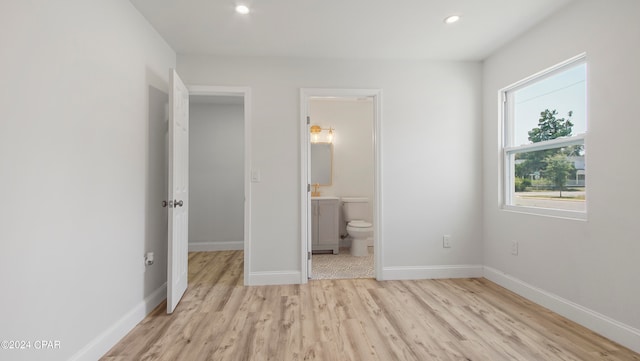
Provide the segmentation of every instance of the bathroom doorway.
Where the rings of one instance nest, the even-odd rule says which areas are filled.
[[[301,130],[302,176],[303,190],[302,199],[301,226],[303,237],[303,282],[309,279],[374,278],[381,274],[379,270],[382,258],[380,223],[380,175],[379,139],[381,94],[380,90],[303,89],[301,93],[301,105],[304,123]],[[366,222],[371,227],[361,229],[368,237],[359,235],[357,241],[353,242],[353,224],[347,229],[348,218],[343,211],[344,197],[360,200],[357,206],[361,212],[356,217]]]

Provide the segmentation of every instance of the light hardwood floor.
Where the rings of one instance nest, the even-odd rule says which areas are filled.
[[[471,360],[475,361],[524,360],[546,361],[561,360],[616,360],[623,361],[640,360],[639,355],[508,291],[485,279],[462,279],[378,282],[372,279],[310,281],[307,285],[267,286],[243,287],[243,255],[241,251],[191,253],[189,257],[189,288],[173,315],[165,315],[165,303],[159,306],[103,357],[102,361],[141,360],[328,360],[382,360]]]

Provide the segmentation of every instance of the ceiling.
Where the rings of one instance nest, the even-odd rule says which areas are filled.
[[[239,15],[233,10],[240,0],[130,0],[178,54],[210,54],[236,56],[279,56],[360,59],[367,58],[388,59],[482,60],[510,40],[573,0],[247,0],[242,2],[252,8],[249,15]],[[446,25],[443,18],[457,13],[463,17],[458,23]]]

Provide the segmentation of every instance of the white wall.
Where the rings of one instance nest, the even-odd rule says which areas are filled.
[[[190,177],[189,240],[190,250],[218,250],[243,249],[244,213],[244,104],[224,104],[190,103]]]
[[[299,282],[300,276],[300,145],[299,88],[381,88],[383,92],[381,145],[382,149],[383,226],[385,278],[399,277],[399,272],[411,273],[412,278],[422,276],[434,265],[482,265],[481,186],[481,67],[480,63],[415,61],[331,60],[320,59],[223,57],[180,55],[178,59],[178,69],[187,83],[196,84],[249,86],[252,90],[252,168],[261,172],[261,182],[252,184],[252,235],[250,268],[253,276],[277,277],[280,282]],[[452,234],[454,247],[446,250],[442,248],[442,234]]]
[[[163,184],[159,174],[163,158],[151,153],[163,147],[156,122],[164,122],[164,113],[157,107],[166,97],[168,68],[175,65],[175,54],[127,0],[66,1],[62,2],[7,0],[0,5],[0,56],[2,92],[0,99],[0,184],[5,192],[0,210],[0,282],[2,286],[0,340],[59,340],[61,348],[56,350],[0,350],[0,359],[39,360],[97,359],[164,296],[160,291],[166,281],[166,239],[158,229],[162,224],[160,206]],[[145,269],[143,259],[145,251],[156,251],[157,263]]]
[[[640,352],[640,289],[637,285],[640,272],[639,212],[640,194],[637,190],[640,171],[634,145],[640,132],[640,103],[637,98],[640,93],[640,21],[640,2],[633,0],[599,1],[587,0],[574,3],[499,51],[485,61],[484,72],[484,217],[485,262],[490,277],[572,318]],[[587,195],[588,221],[581,221],[528,215],[499,210],[499,138],[498,92],[500,88],[583,52],[587,52],[588,74],[588,191]],[[513,256],[509,253],[511,240],[519,241],[519,256]]]

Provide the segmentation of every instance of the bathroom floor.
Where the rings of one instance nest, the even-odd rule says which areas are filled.
[[[364,257],[359,257],[351,256],[349,248],[340,248],[340,252],[336,255],[330,254],[313,254],[312,259],[312,272],[311,279],[340,279],[363,278],[375,278],[374,269],[373,248],[369,246],[369,255]]]

